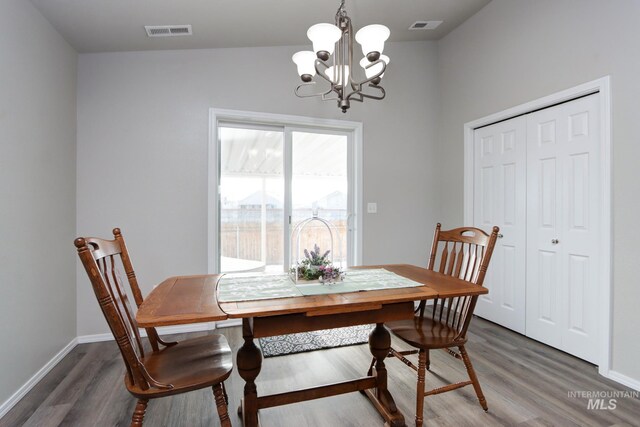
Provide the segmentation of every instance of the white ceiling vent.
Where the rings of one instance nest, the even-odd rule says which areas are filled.
[[[150,37],[162,37],[179,36],[192,35],[192,25],[163,25],[161,26],[145,26],[146,33]]]
[[[417,21],[409,27],[409,30],[432,30],[437,28],[444,21]]]

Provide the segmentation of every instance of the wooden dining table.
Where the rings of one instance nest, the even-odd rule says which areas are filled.
[[[222,275],[204,275],[171,277],[159,284],[147,297],[139,308],[136,317],[139,326],[143,328],[217,321],[229,319],[242,319],[243,345],[237,350],[237,370],[245,382],[243,399],[239,410],[245,427],[259,426],[259,410],[282,405],[358,391],[363,392],[385,420],[385,424],[393,427],[406,426],[404,417],[397,407],[387,385],[387,372],[384,361],[391,346],[390,334],[384,326],[385,322],[412,318],[414,314],[414,301],[486,294],[488,289],[453,277],[412,265],[395,264],[358,267],[353,269],[383,269],[422,284],[422,286],[344,293],[232,302],[217,302],[217,285]],[[369,336],[369,346],[374,362],[365,376],[346,381],[276,394],[259,396],[255,381],[262,368],[262,354],[253,339],[264,337],[357,325],[376,324]]]

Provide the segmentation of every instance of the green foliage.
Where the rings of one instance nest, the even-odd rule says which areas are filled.
[[[316,243],[313,251],[304,250],[305,258],[298,265],[298,279],[311,280],[315,280],[319,279],[331,281],[341,277],[342,273],[340,269],[333,266],[331,261],[329,258],[330,250],[328,250],[321,255],[320,249]],[[295,274],[295,266],[290,271]]]

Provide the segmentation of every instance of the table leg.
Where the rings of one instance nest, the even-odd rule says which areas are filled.
[[[391,335],[382,323],[377,323],[376,326],[369,336],[369,344],[370,350],[375,360],[374,366],[370,370],[370,374],[376,377],[377,387],[373,393],[370,389],[366,391],[367,396],[371,399],[374,405],[385,419],[388,425],[392,427],[402,427],[406,426],[404,416],[399,412],[395,403],[387,388],[387,371],[384,362],[385,357],[387,356],[391,347]]]
[[[262,355],[260,349],[255,345],[252,328],[252,319],[243,318],[243,336],[244,342],[237,354],[237,367],[239,374],[245,381],[243,400],[238,411],[242,418],[244,427],[258,427],[258,411],[257,390],[255,380],[260,372],[262,361]]]

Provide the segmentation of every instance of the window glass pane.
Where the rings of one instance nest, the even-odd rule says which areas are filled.
[[[221,148],[220,201],[220,226],[221,272],[244,271],[282,271],[284,264],[284,243],[283,238],[284,208],[284,135],[282,131],[274,130],[244,129],[221,126],[219,130]]]
[[[334,238],[333,251],[329,258],[336,264],[346,266],[347,254],[348,177],[347,168],[348,139],[346,135],[305,132],[292,132],[292,231],[299,222],[311,217],[316,213],[319,217],[328,221],[337,229],[337,234]],[[316,243],[323,253],[327,250],[331,250],[331,238],[324,225],[319,222],[313,222],[303,230],[298,250],[300,258],[304,249],[312,250]],[[295,242],[290,250],[295,260],[296,246]]]

